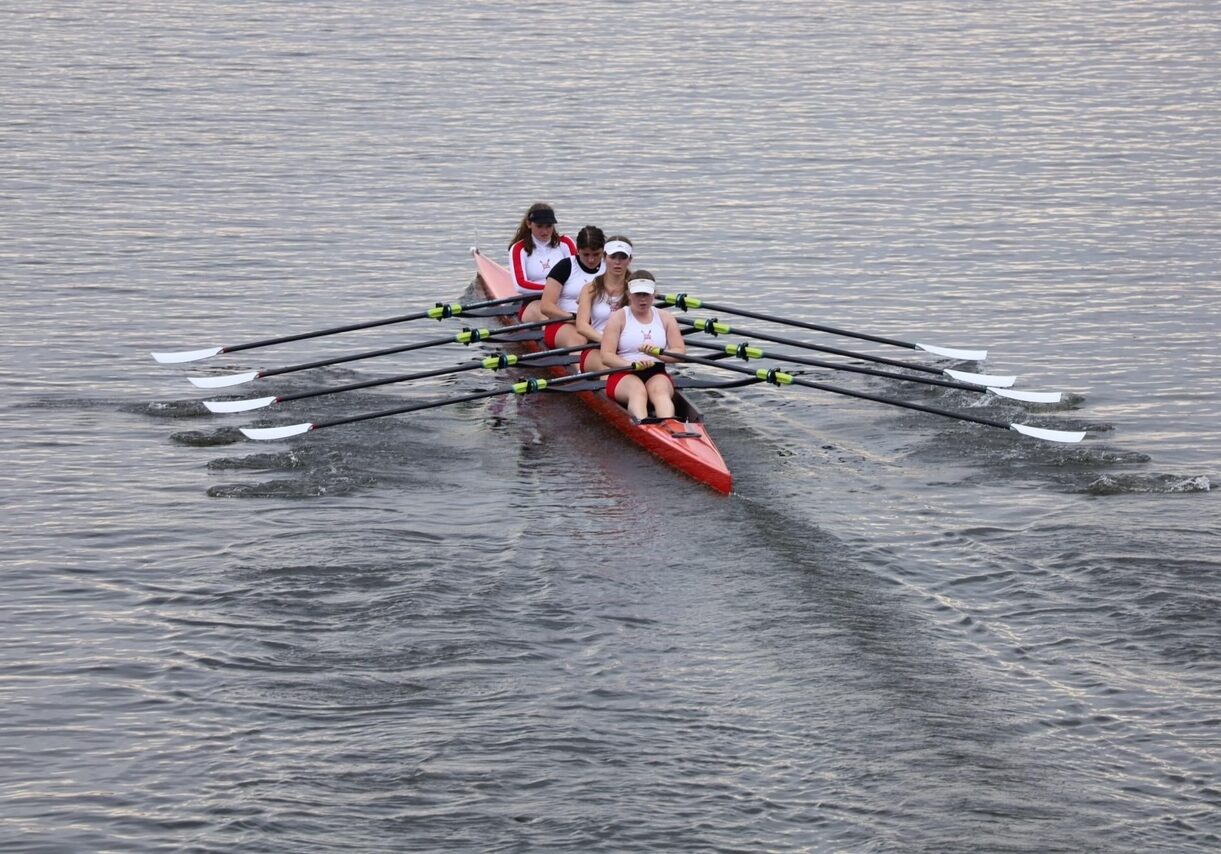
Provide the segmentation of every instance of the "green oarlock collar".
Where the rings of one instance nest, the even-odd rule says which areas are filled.
[[[482,367],[492,370],[496,370],[512,366],[517,364],[519,357],[513,354],[503,354],[496,356],[488,357],[482,360]]]
[[[454,303],[445,305],[439,304],[433,308],[427,310],[427,317],[439,320],[460,315],[463,308],[462,304]]]
[[[763,359],[765,355],[762,349],[751,347],[747,344],[725,345],[724,351],[729,355],[746,360],[751,359]]]
[[[698,298],[692,297],[682,293],[677,294],[666,294],[662,297],[664,304],[676,306],[684,311],[688,309],[697,309],[702,306],[702,302]]]
[[[721,323],[711,319],[698,319],[692,321],[692,325],[696,330],[710,333],[714,335],[729,334],[732,332],[732,327],[727,324]]]
[[[794,379],[792,375],[773,369],[765,369],[761,368],[756,371],[756,375],[760,380],[777,385],[783,385],[792,384]]]
[[[515,394],[525,394],[546,389],[548,385],[548,381],[543,378],[535,378],[513,384],[512,389]]]
[[[492,334],[490,330],[486,329],[473,329],[471,330],[464,330],[455,336],[455,342],[467,345],[485,340]]]

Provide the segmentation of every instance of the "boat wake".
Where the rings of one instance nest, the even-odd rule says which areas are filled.
[[[1210,492],[1211,486],[1209,478],[1203,475],[1187,476],[1172,474],[1151,474],[1105,474],[1095,478],[1078,490],[1092,495],[1104,496],[1130,494],[1178,494]]]

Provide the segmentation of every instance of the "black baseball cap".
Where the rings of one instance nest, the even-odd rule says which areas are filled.
[[[553,225],[558,223],[554,211],[550,208],[543,208],[531,212],[528,216],[528,220],[536,224]]]

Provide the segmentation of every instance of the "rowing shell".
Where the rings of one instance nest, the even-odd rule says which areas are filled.
[[[656,423],[636,423],[621,405],[607,397],[603,389],[574,392],[582,401],[632,441],[649,451],[668,464],[723,494],[729,494],[732,489],[732,476],[712,438],[708,433],[701,412],[677,390],[674,399],[677,420],[667,420]],[[506,268],[475,250],[473,254],[479,273],[478,281],[490,299],[513,297],[517,292],[510,273]],[[563,376],[572,373],[567,368],[554,366],[549,369],[553,376]],[[525,346],[532,350],[540,349],[536,342],[526,342]]]

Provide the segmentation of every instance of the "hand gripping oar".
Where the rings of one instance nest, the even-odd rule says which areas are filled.
[[[1007,430],[1012,430],[1027,436],[1056,442],[1073,443],[1081,441],[1086,433],[1082,431],[1061,431],[999,421],[851,390],[803,379],[774,369],[753,369],[736,365],[664,350],[660,350],[658,354],[675,357],[680,360],[706,365],[743,374],[755,376],[764,381],[778,386],[791,384],[937,415]]]
[[[280,368],[228,375],[187,378],[198,388],[220,388],[246,383],[258,379],[386,355],[412,351],[450,343],[460,343],[466,345],[505,336],[505,340],[524,340],[512,337],[514,333],[537,329],[557,320],[548,320],[511,325],[493,329],[465,329],[458,334],[420,342]],[[540,337],[542,333],[537,333],[530,338]]]
[[[924,351],[939,356],[969,361],[985,361],[987,354],[987,350],[965,350],[905,341],[846,330],[789,318],[779,317],[711,303],[681,293],[662,295],[662,304],[674,306],[683,311],[700,308],[816,331],[889,345]]]
[[[742,329],[719,322],[715,319],[699,319],[677,318],[679,323],[692,326],[698,330],[715,336],[735,333],[750,337],[810,350],[829,353],[846,357],[899,367],[930,374],[944,375],[958,381],[984,387],[1006,388],[1014,384],[1017,377],[979,374],[949,369],[942,369],[804,342],[792,339]]]
[[[330,420],[268,428],[239,428],[244,435],[254,440],[272,440],[286,438],[314,430],[451,405],[509,394],[523,395],[569,384],[606,376],[626,369],[622,367],[591,372],[574,374],[554,379],[535,378],[488,391],[431,401],[360,415]],[[631,370],[644,370],[648,365],[633,363]]]
[[[723,346],[706,342],[687,339],[687,344],[721,352],[747,361],[751,359],[769,359],[897,380],[956,389],[983,394],[990,393],[1004,398],[1033,403],[1058,403],[1062,398],[1061,392],[1032,392],[992,387],[981,387],[950,380],[943,380],[930,377],[906,375],[888,371],[835,363],[788,354],[768,353],[761,349],[752,347],[747,343],[733,344]]]
[[[166,364],[191,362],[209,358],[218,354],[235,352],[364,329],[422,319],[442,319],[464,315],[477,317],[484,316],[496,316],[502,313],[512,314],[513,310],[503,312],[492,310],[497,307],[535,298],[534,295],[518,295],[513,297],[477,302],[464,305],[456,303],[447,304],[437,303],[434,307],[405,315],[273,338],[236,345],[214,347],[190,351],[168,352],[155,352],[151,354],[157,362]]]
[[[572,363],[571,354],[597,346],[590,344],[570,347],[548,350],[521,355],[501,354],[447,368],[381,378],[284,395],[231,401],[204,401],[204,405],[213,413],[232,413],[250,411],[289,401],[311,398],[325,395],[458,373],[482,368],[495,371],[519,365],[525,367],[538,367]]]

